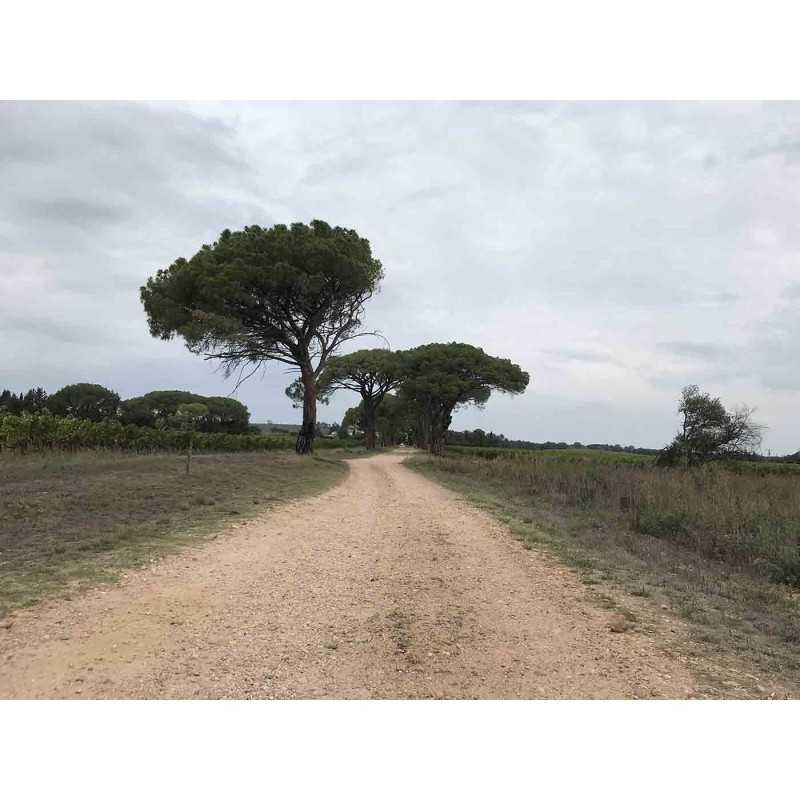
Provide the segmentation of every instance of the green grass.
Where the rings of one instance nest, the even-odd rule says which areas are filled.
[[[502,459],[507,460],[536,460],[548,462],[575,463],[626,463],[642,465],[655,463],[655,456],[633,453],[580,448],[556,449],[501,448],[491,447],[479,447],[455,445],[449,445],[446,451],[451,454],[490,460]]]
[[[797,563],[800,558],[800,477],[790,470],[781,473],[735,472],[718,465],[687,472],[621,462],[589,460],[578,462],[536,458],[486,459],[449,451],[445,458],[418,456],[406,463],[465,495],[506,522],[528,547],[543,546],[555,552],[563,561],[579,569],[589,584],[611,583],[633,595],[666,604],[693,623],[697,640],[749,658],[765,667],[790,670],[800,676],[800,610]]]
[[[446,451],[452,455],[459,455],[488,460],[503,459],[531,459],[544,462],[577,463],[599,463],[628,464],[642,466],[655,465],[656,456],[644,454],[584,448],[551,449],[482,447],[457,445],[449,445]],[[800,477],[800,463],[784,461],[775,461],[759,460],[755,461],[733,460],[717,463],[715,467],[722,467],[727,471],[740,474],[753,474],[762,476],[776,474],[793,474]]]
[[[312,458],[281,452],[268,452],[194,455],[191,475],[185,475],[185,457],[173,455],[128,455],[98,452],[0,457],[0,616],[55,592],[69,595],[87,586],[114,579],[125,569],[141,565],[191,543],[199,543],[234,519],[243,519],[268,510],[287,499],[320,492],[342,478],[347,470],[340,460],[347,455],[343,450]]]

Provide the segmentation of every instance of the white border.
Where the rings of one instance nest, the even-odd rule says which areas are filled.
[[[60,702],[7,702],[2,705],[3,788],[5,797],[79,797],[150,798],[195,797],[504,798],[512,796],[640,798],[781,796],[796,783],[796,703],[692,701],[368,702],[112,702],[64,701]]]
[[[357,0],[278,2],[143,0],[136,2],[71,1],[5,4],[0,52],[0,96],[9,99],[146,99],[150,100],[297,99],[788,99],[798,97],[797,4],[773,0],[758,2],[675,0],[659,3],[642,0],[564,0],[549,2],[407,0],[403,3]]]

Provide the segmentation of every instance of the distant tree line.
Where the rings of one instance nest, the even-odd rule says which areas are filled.
[[[21,414],[24,412],[31,414],[35,414],[40,413],[47,408],[47,393],[40,386],[18,395],[5,388],[0,394],[0,414],[4,413],[11,414]]]
[[[179,406],[191,404],[202,405],[203,412],[196,422],[196,431],[203,433],[250,433],[249,412],[246,406],[234,399],[223,397],[206,397],[193,393],[179,390],[157,391],[122,401],[116,392],[98,384],[77,383],[63,387],[50,396],[40,387],[16,394],[7,388],[0,393],[0,415],[43,414],[92,422],[116,420],[122,423],[153,428],[166,428],[177,424]]]
[[[130,398],[120,404],[120,417],[123,422],[151,427],[157,427],[169,424],[169,420],[176,415],[180,406],[190,404],[198,404],[205,407],[205,412],[198,417],[196,431],[204,433],[250,433],[250,415],[247,407],[235,399],[224,397],[208,397],[184,391],[170,390],[168,391],[154,391],[140,397]]]
[[[637,447],[629,445],[592,443],[587,445],[577,441],[571,443],[550,441],[539,442],[517,439],[508,439],[502,434],[488,433],[479,428],[474,430],[454,431],[448,431],[447,443],[452,445],[546,450],[553,449],[563,450],[570,449],[587,449],[648,455],[655,455],[659,453],[659,449]]]

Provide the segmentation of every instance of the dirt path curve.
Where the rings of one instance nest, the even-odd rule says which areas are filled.
[[[696,688],[684,663],[666,656],[651,637],[641,632],[612,633],[607,626],[612,613],[591,604],[575,574],[547,556],[523,548],[500,523],[449,491],[401,465],[402,456],[388,454],[349,462],[350,474],[339,486],[315,498],[297,501],[241,526],[212,542],[132,574],[110,590],[95,590],[74,600],[18,612],[10,629],[0,631],[0,697],[232,698],[267,697],[405,698],[446,697],[473,698],[684,697]]]

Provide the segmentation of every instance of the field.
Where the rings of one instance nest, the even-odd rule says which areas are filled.
[[[589,451],[502,451],[500,457],[473,452],[471,448],[449,448],[445,458],[416,457],[411,466],[468,496],[508,522],[528,546],[543,545],[580,570],[588,583],[611,582],[633,594],[652,597],[674,608],[695,625],[697,638],[772,664],[800,664],[800,480],[795,465],[716,464],[686,472],[656,468],[647,456]]]
[[[587,448],[549,449],[498,448],[494,447],[448,446],[447,451],[451,454],[469,456],[485,460],[508,459],[526,459],[535,458],[540,460],[570,463],[584,463],[588,461],[603,463],[653,464],[655,460],[654,456],[632,453],[591,449]]]
[[[114,418],[95,422],[88,420],[40,414],[36,415],[26,414],[17,415],[0,413],[0,453],[21,454],[40,452],[77,452],[83,450],[100,450],[145,453],[185,451],[190,440],[194,450],[206,452],[258,452],[294,449],[296,436],[285,434],[190,433],[184,430],[154,428],[122,423]],[[342,439],[318,437],[315,443],[316,449],[337,449],[348,446]]]
[[[346,471],[339,460],[344,450],[326,458],[302,458],[286,452],[200,454],[194,457],[190,476],[184,473],[185,458],[176,454],[128,455],[104,451],[72,453],[56,453],[0,456],[0,618],[15,607],[29,605],[53,590],[70,596],[83,586],[114,579],[122,570],[146,563],[180,546],[200,542],[234,519],[242,519],[269,509],[287,499],[319,492],[342,478]]]
[[[468,456],[485,460],[508,459],[534,459],[546,462],[573,463],[599,463],[645,465],[654,465],[656,460],[655,456],[630,452],[593,449],[586,448],[548,449],[507,448],[463,446],[448,446],[447,451],[452,455]],[[792,461],[765,460],[751,461],[744,460],[724,462],[724,468],[729,472],[744,474],[768,475],[775,474],[781,475],[794,474],[800,477],[800,463]]]

